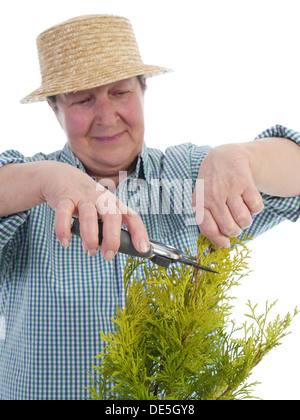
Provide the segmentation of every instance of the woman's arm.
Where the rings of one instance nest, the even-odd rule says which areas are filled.
[[[96,254],[98,247],[98,215],[101,215],[103,222],[103,240],[101,248],[104,257],[109,260],[113,258],[120,245],[120,233],[122,224],[126,224],[131,235],[134,246],[139,252],[146,252],[149,248],[149,240],[146,230],[140,217],[137,213],[127,207],[122,203],[111,193],[89,176],[78,169],[67,164],[53,161],[36,162],[15,164],[14,163],[3,166],[0,170],[0,217],[5,217],[15,213],[28,210],[46,201],[55,212],[55,230],[58,240],[67,247],[71,239],[71,220],[73,215],[80,217],[81,236],[84,248],[91,256]]]
[[[288,139],[282,138],[270,138],[268,139],[261,139],[240,145],[248,156],[251,170],[255,184],[259,191],[269,195],[281,197],[294,197],[300,195],[300,148],[298,144]]]
[[[196,217],[202,233],[210,239],[215,246],[220,247],[229,246],[229,236],[239,236],[243,230],[252,224],[252,215],[261,212],[264,208],[260,192],[279,197],[291,197],[300,195],[300,147],[292,141],[284,138],[267,138],[245,143],[223,145],[215,148],[207,155],[199,170],[198,179],[204,179],[204,205],[200,208],[195,208]],[[195,191],[193,202],[197,202],[196,197],[197,191]]]

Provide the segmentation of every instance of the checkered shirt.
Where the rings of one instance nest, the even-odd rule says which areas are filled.
[[[95,258],[85,254],[79,238],[73,236],[70,246],[66,249],[59,244],[54,231],[54,211],[45,203],[24,212],[0,218],[0,399],[63,400],[79,400],[88,398],[86,387],[90,385],[88,371],[94,375],[92,366],[98,362],[94,358],[101,350],[100,330],[106,333],[113,329],[111,319],[115,314],[117,306],[124,307],[123,272],[127,256],[118,253],[111,263],[104,260],[99,251]],[[189,143],[169,148],[164,152],[144,146],[137,163],[136,169],[125,182],[120,184],[116,193],[122,201],[135,208],[141,214],[150,237],[182,249],[188,249],[195,255],[199,231],[191,216],[189,206],[177,211],[184,202],[191,201],[191,195],[196,181],[198,169],[211,147],[199,147]],[[255,237],[285,220],[297,221],[300,210],[300,197],[285,199],[263,195],[265,210],[255,217],[248,234]],[[67,144],[63,150],[47,155],[40,153],[28,159],[16,151],[10,150],[0,155],[0,166],[7,164],[52,160],[67,163],[85,172],[83,166]],[[286,137],[300,144],[300,134],[279,126],[275,126],[258,137]],[[192,180],[192,185],[185,188],[176,188],[175,180]],[[161,204],[164,194],[169,197],[171,211],[163,211]],[[157,186],[158,196],[150,195],[148,186]],[[160,180],[167,182],[168,189],[161,187]],[[154,214],[149,214],[150,203]]]

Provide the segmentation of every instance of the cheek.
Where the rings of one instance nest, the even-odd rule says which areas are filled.
[[[86,136],[89,130],[90,126],[90,121],[82,115],[78,115],[77,113],[73,113],[75,114],[68,115],[65,120],[65,131],[70,143],[73,143],[80,140],[81,139]]]
[[[132,103],[126,107],[126,117],[127,123],[131,126],[133,130],[139,132],[143,134],[144,128],[144,110],[143,101],[136,103]]]

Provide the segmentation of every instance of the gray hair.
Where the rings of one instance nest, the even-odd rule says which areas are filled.
[[[138,75],[137,78],[141,87],[144,93],[147,88],[146,81],[144,75]],[[48,96],[47,99],[49,102],[52,108],[55,110],[57,109],[56,95],[52,96]]]

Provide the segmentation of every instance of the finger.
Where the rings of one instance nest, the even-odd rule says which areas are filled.
[[[149,249],[150,245],[148,234],[143,222],[140,216],[135,212],[127,207],[127,212],[122,214],[123,223],[126,225],[131,236],[132,242],[136,250],[142,253],[146,253]],[[123,210],[123,206],[121,203],[120,208],[121,212]]]
[[[201,219],[199,225],[200,230],[203,235],[210,240],[213,245],[219,248],[226,248],[230,246],[230,241],[228,236],[223,234],[220,230],[218,225],[214,219],[209,209],[204,209],[204,211],[201,211]],[[197,211],[195,215],[197,221]]]
[[[120,237],[122,221],[122,217],[119,210],[118,206],[118,202],[117,198],[113,194],[106,190],[101,192],[96,202],[96,208],[98,212],[101,216],[103,223],[103,238],[102,243],[100,248],[105,259],[109,261],[113,259],[118,250],[120,246]]]
[[[120,232],[122,224],[126,225],[130,234],[134,246],[138,251],[143,253],[148,251],[150,247],[149,238],[145,227],[139,215],[133,210],[129,208],[121,202],[112,194],[108,191],[104,191],[99,197],[96,203],[96,206],[103,220],[103,233],[107,232],[103,240],[101,249],[106,259],[111,259],[112,253],[116,253],[120,245]]]
[[[80,235],[82,239],[84,249],[86,250],[90,256],[94,256],[97,252],[99,243],[98,230],[98,216],[97,211],[94,204],[89,201],[85,201],[81,200],[77,205],[79,217],[80,229]]]
[[[104,215],[108,214],[113,215],[120,214],[120,212],[118,206],[118,202],[119,202],[116,196],[109,191],[110,190],[103,189],[99,194],[95,204],[97,210],[100,215]]]
[[[220,231],[224,236],[229,237],[235,237],[241,235],[242,231],[239,225],[235,221],[226,203],[219,202],[214,204],[209,208],[212,217],[216,223]]]
[[[102,230],[103,236],[102,244],[100,248],[102,252],[104,258],[109,261],[113,259],[118,250],[120,246],[120,238],[121,232],[122,218],[119,213],[113,214],[105,213],[107,214],[102,215],[103,226]]]
[[[240,195],[233,197],[227,199],[227,205],[232,216],[235,222],[241,229],[245,229],[251,226],[252,222],[253,221],[249,210],[242,198]]]
[[[251,214],[257,214],[261,212],[264,208],[263,200],[262,199],[261,195],[254,185],[253,187],[248,187],[243,194],[243,200],[247,206]]]
[[[68,246],[71,240],[71,223],[72,217],[75,211],[76,207],[73,201],[69,198],[65,198],[60,201],[56,209],[54,227],[57,238],[64,247]]]

